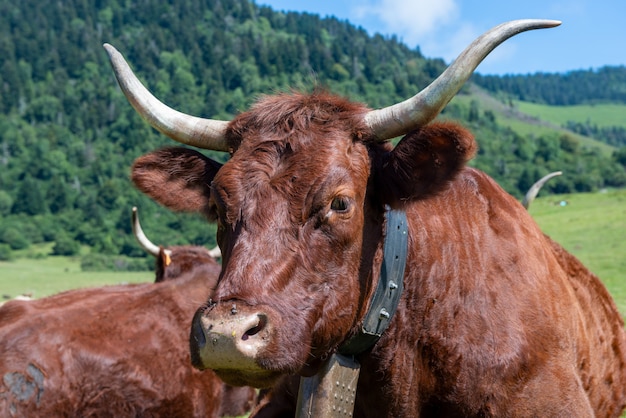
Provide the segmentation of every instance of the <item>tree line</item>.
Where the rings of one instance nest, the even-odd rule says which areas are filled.
[[[84,269],[121,268],[127,269],[146,268],[150,264],[131,236],[130,209],[139,206],[145,228],[156,243],[165,245],[192,244],[214,246],[215,228],[196,216],[169,213],[135,190],[129,180],[130,165],[139,155],[173,143],[153,130],[137,116],[119,90],[101,44],[111,42],[125,55],[139,76],[161,100],[186,113],[226,120],[247,107],[259,95],[294,89],[308,90],[321,87],[378,108],[403,100],[421,90],[446,68],[442,59],[426,59],[419,50],[409,48],[394,37],[373,36],[345,21],[310,14],[277,12],[247,0],[100,1],[0,0],[0,259],[10,259],[16,250],[27,250],[32,244],[53,243],[53,254],[82,255]],[[509,192],[520,197],[530,182],[555,169],[571,173],[548,186],[548,192],[571,192],[626,185],[623,160],[587,151],[570,138],[526,138],[496,124],[494,116],[474,105],[469,108],[450,106],[443,116],[460,119],[470,126],[480,142],[480,154],[474,164],[489,172]],[[209,152],[212,157],[225,162],[226,155]]]
[[[495,94],[503,93],[515,99],[537,103],[560,106],[601,103],[619,103],[626,104],[626,66],[605,66],[598,69],[580,70],[570,71],[563,74],[547,73],[541,73],[522,75],[511,75],[497,76],[474,74],[471,80],[478,85]]]

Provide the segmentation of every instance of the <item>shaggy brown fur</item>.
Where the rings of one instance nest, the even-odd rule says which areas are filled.
[[[68,291],[54,296],[26,302],[12,301],[0,308],[0,417],[209,417],[242,415],[252,407],[256,396],[254,390],[248,387],[234,388],[225,384],[210,371],[201,372],[191,367],[187,345],[189,322],[197,306],[213,291],[220,269],[218,263],[208,255],[205,247],[170,247],[171,255],[166,258],[162,250],[157,262],[156,284],[125,285]]]
[[[309,375],[316,372],[325,359],[358,329],[381,266],[385,204],[406,210],[409,224],[409,246],[404,293],[390,327],[372,349],[357,357],[362,365],[355,407],[356,417],[492,416],[497,417],[558,416],[618,416],[626,403],[626,336],[620,314],[601,282],[574,258],[544,236],[523,207],[482,172],[464,166],[477,150],[473,136],[455,124],[432,124],[405,136],[395,149],[374,143],[362,123],[363,107],[323,93],[286,95],[265,99],[231,123],[228,138],[233,150],[232,158],[212,176],[216,163],[193,154],[197,168],[184,174],[188,185],[180,188],[180,158],[171,159],[172,150],[158,151],[138,159],[132,174],[137,186],[156,200],[178,210],[164,195],[174,186],[179,198],[218,223],[218,239],[224,259],[221,277],[211,302],[196,313],[192,334],[192,359],[201,368],[206,343],[201,321],[219,323],[257,316],[266,318],[244,334],[247,347],[260,347],[252,355],[256,369],[239,370],[233,364],[213,367],[228,382],[270,387],[285,375]],[[295,406],[283,380],[254,413],[268,417]]]

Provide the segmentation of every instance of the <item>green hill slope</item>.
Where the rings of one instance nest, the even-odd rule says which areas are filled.
[[[558,74],[539,73],[526,75],[485,76],[477,74],[472,77],[473,81],[494,95],[529,102],[546,104],[556,106],[570,106],[574,105],[610,103],[626,104],[626,66],[606,66],[595,70],[579,70]]]
[[[579,142],[582,147],[590,149],[598,149],[603,155],[610,156],[617,148],[589,136],[582,135],[564,127],[568,121],[578,121],[582,122],[589,120],[599,124],[603,121],[609,126],[621,126],[613,123],[623,123],[626,127],[626,118],[620,119],[620,112],[626,112],[626,105],[598,105],[593,111],[587,113],[588,119],[582,119],[583,109],[595,107],[586,105],[567,107],[544,105],[519,101],[511,102],[501,100],[476,85],[470,85],[467,90],[468,94],[458,95],[450,102],[468,108],[472,106],[472,101],[478,103],[479,109],[493,113],[498,124],[510,128],[520,135],[536,137],[544,135],[567,135]],[[570,119],[568,111],[572,107],[578,110]],[[612,110],[610,117],[603,112],[603,108]]]
[[[626,104],[606,104],[583,105],[559,106],[552,106],[527,102],[515,101],[515,107],[521,112],[552,123],[559,126],[563,126],[570,121],[584,123],[591,121],[595,124],[601,127],[609,127],[614,126],[626,128]]]

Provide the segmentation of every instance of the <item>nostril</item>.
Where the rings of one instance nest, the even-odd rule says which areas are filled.
[[[245,332],[242,336],[242,340],[247,340],[248,338],[253,336],[257,334],[265,328],[267,324],[267,316],[263,314],[257,314],[257,318],[258,320],[256,324]]]
[[[203,363],[200,356],[200,352],[206,345],[206,338],[204,333],[202,329],[201,320],[200,322],[201,313],[197,312],[192,320],[192,324],[189,342],[191,363],[193,366],[201,370],[204,369]]]
[[[195,343],[195,346],[199,347],[203,347],[206,343],[205,333],[204,333],[200,319],[202,315],[201,312],[197,311],[192,320],[191,335],[191,341]]]

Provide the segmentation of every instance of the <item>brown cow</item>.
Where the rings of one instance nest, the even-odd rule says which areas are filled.
[[[49,297],[28,302],[10,301],[0,309],[0,417],[212,417],[243,414],[251,408],[256,395],[254,389],[246,387],[234,388],[225,384],[211,372],[201,372],[191,367],[187,345],[189,324],[197,305],[206,299],[215,286],[220,267],[206,248],[185,246],[165,249],[158,248],[158,264],[164,268],[158,269],[156,284],[121,285],[68,291]]]
[[[299,389],[300,379],[296,376],[289,376],[280,382],[270,391],[263,390],[260,395],[258,405],[256,406],[257,410],[253,412],[253,416],[257,417],[262,416],[266,417],[287,416],[292,416],[297,404],[297,398]],[[539,180],[532,185],[527,192],[521,203],[527,210],[545,183],[552,178],[561,175],[563,172],[558,171],[550,173]],[[553,244],[562,257],[569,254],[562,249],[558,244],[553,242]],[[562,259],[567,264],[574,263],[574,265],[581,265],[573,256],[571,259]],[[576,280],[575,274],[571,277]],[[577,271],[575,266],[572,271]]]
[[[361,417],[487,416],[618,417],[626,402],[626,336],[620,314],[601,282],[572,256],[545,237],[523,206],[481,171],[464,166],[477,149],[471,134],[455,124],[430,123],[493,48],[509,37],[524,30],[555,26],[559,22],[525,20],[506,23],[480,37],[432,84],[409,100],[377,111],[322,92],[310,94],[284,94],[263,99],[229,123],[182,115],[158,101],[141,85],[117,51],[106,45],[120,85],[134,107],[155,127],[180,142],[231,153],[231,160],[221,165],[190,149],[176,148],[157,151],[135,161],[132,178],[139,189],[173,210],[197,211],[216,221],[224,266],[214,295],[195,315],[190,337],[192,358],[196,367],[213,369],[229,383],[270,387],[290,375],[308,376],[316,373],[332,353],[352,351],[345,343],[360,332],[382,268],[387,205],[407,213],[408,245],[403,293],[389,327],[379,340],[354,356],[361,363],[354,414]],[[289,399],[289,394],[275,391],[255,415],[285,413],[272,399]],[[398,135],[405,135],[393,150],[387,140]]]

